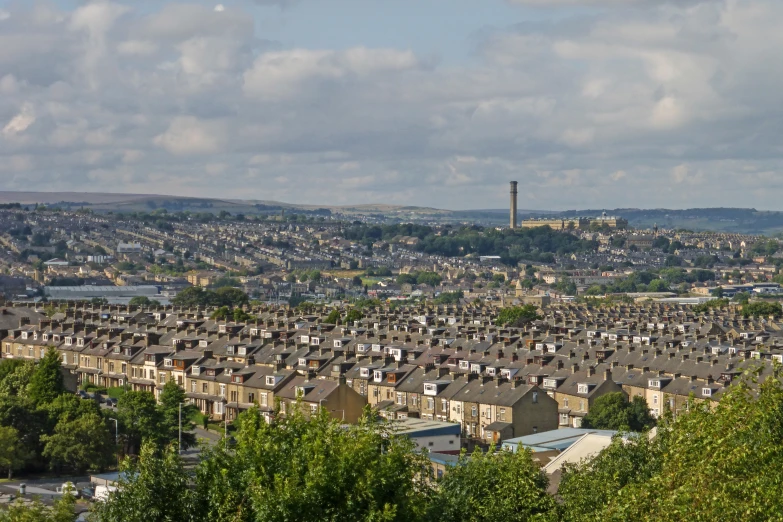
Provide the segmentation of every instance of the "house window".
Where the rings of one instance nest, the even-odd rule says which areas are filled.
[[[499,416],[499,420],[503,421],[507,420],[505,418],[506,411],[505,408],[501,408],[500,411]]]
[[[443,413],[448,411],[448,402],[446,399],[442,399],[442,403],[441,404]]]
[[[318,406],[317,404],[311,404],[310,407],[311,414],[315,414],[317,412]]]
[[[427,401],[427,406],[426,404],[427,409],[434,410],[434,401],[432,398],[428,398]]]
[[[63,364],[67,364],[67,353],[64,353],[63,356]]]
[[[569,406],[569,400],[566,396],[563,400],[563,406],[566,408],[570,407]]]
[[[653,396],[653,404],[656,405],[658,404],[658,395],[656,394],[654,395]]]
[[[208,393],[208,384],[206,383],[202,383],[202,393]]]
[[[267,406],[267,394],[265,393],[261,393],[260,396],[260,400],[261,406]]]
[[[538,392],[534,391],[532,395],[532,401],[534,404],[537,403],[538,399]]]
[[[560,425],[568,425],[569,423],[569,419],[568,414],[560,414]]]
[[[580,400],[580,411],[586,411],[585,408],[585,402],[584,400]]]
[[[471,409],[471,416],[473,417],[477,417],[478,413],[477,408],[477,406],[472,406]]]
[[[219,387],[219,394],[221,397],[225,397],[226,387],[226,385],[224,384],[220,384]]]
[[[195,381],[191,381],[191,392],[195,393],[197,390],[197,382]]]
[[[254,393],[249,393],[248,396],[248,403],[254,403],[255,401],[255,397]]]
[[[165,373],[160,373],[159,376],[159,383],[161,384],[165,384]]]

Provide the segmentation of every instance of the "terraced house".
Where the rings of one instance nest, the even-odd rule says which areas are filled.
[[[269,421],[298,407],[308,416],[324,408],[332,417],[354,423],[367,404],[389,419],[417,418],[458,423],[463,437],[487,444],[554,428],[579,425],[599,396],[618,391],[645,399],[653,415],[683,412],[693,400],[715,402],[749,369],[758,369],[761,380],[773,374],[773,364],[783,361],[783,327],[775,318],[745,319],[733,307],[698,315],[687,306],[653,303],[595,307],[584,304],[551,304],[541,311],[543,318],[522,328],[495,327],[498,308],[466,306],[367,308],[363,319],[349,325],[329,325],[320,314],[300,315],[288,309],[263,308],[252,311],[253,318],[248,324],[210,320],[209,311],[168,308],[149,311],[124,307],[77,306],[49,317],[32,307],[6,307],[0,310],[0,353],[4,358],[39,359],[49,346],[58,350],[72,388],[84,383],[146,391],[157,395],[170,380],[183,388],[189,401],[213,418],[231,421],[242,412],[256,406]]]

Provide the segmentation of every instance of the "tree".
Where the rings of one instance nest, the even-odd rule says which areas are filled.
[[[630,403],[625,393],[621,392],[616,392],[603,395],[597,398],[591,406],[588,414],[583,418],[582,427],[587,428],[632,431],[643,431],[655,426],[655,420],[650,413],[645,398],[638,396],[634,397]]]
[[[129,458],[124,460],[117,490],[111,493],[107,501],[93,504],[91,521],[100,522],[157,522],[209,520],[193,508],[194,495],[188,485],[189,479],[175,446],[169,446],[162,450],[152,443],[145,443],[137,462]]]
[[[335,309],[333,309],[326,318],[325,321],[328,324],[335,324],[335,325],[340,323],[341,316],[339,310]]]
[[[59,473],[64,469],[69,469],[77,473],[81,473],[87,470],[103,470],[113,459],[114,443],[105,420],[98,414],[92,413],[73,420],[64,420],[58,423],[52,435],[45,435],[40,438],[44,444],[43,456],[49,459],[51,468]]]
[[[547,494],[548,480],[545,474],[533,461],[529,450],[520,450],[516,453],[507,451],[496,452],[491,448],[486,454],[477,448],[469,458],[463,454],[458,465],[452,468],[441,481],[430,508],[430,519],[448,522],[474,521],[479,522],[545,520],[555,508],[554,498]]]
[[[161,429],[167,441],[177,441],[179,436],[180,404],[185,402],[186,398],[184,390],[171,379],[164,386],[159,398],[159,409],[162,422]],[[196,445],[196,437],[192,430],[194,424],[189,420],[198,409],[192,403],[182,404],[181,412],[182,426],[182,450]]]
[[[0,383],[0,396],[13,397],[28,397],[28,386],[36,369],[36,363],[32,360],[25,360],[22,364],[16,365],[12,372],[9,372]]]
[[[496,325],[505,327],[508,326],[518,327],[540,318],[537,313],[537,308],[533,305],[526,305],[501,309],[496,320]]]
[[[348,323],[349,324],[362,319],[364,317],[363,313],[359,310],[355,308],[354,308],[350,310],[349,310],[346,316],[346,323]]]
[[[783,313],[783,308],[779,302],[756,302],[743,305],[742,310],[742,315],[746,317],[762,317],[769,316],[780,317]]]
[[[226,288],[221,288],[215,291],[210,304],[217,306],[228,306],[232,308],[246,306],[249,302],[249,296],[242,291],[236,288],[232,288],[224,287]]]
[[[140,449],[143,441],[150,441],[157,443],[164,439],[161,416],[154,397],[151,393],[142,391],[128,391],[119,398],[117,408],[117,416],[120,426],[120,431],[124,444],[124,450],[126,454],[136,454]]]
[[[565,468],[559,492],[564,504],[561,519],[568,521],[606,520],[611,521],[638,520],[704,521],[713,520],[777,520],[783,510],[783,500],[780,496],[756,493],[775,491],[780,487],[780,468],[783,463],[783,388],[777,377],[757,375],[732,384],[717,404],[691,401],[686,412],[679,414],[675,423],[668,415],[659,423],[657,436],[653,439],[639,437],[624,441],[616,440],[593,461]]]
[[[7,470],[8,479],[11,480],[14,471],[23,467],[26,461],[27,450],[21,443],[18,432],[15,428],[8,426],[0,426],[0,470]]]
[[[258,409],[254,408],[241,414],[237,420],[236,447],[227,453],[221,443],[204,452],[196,473],[195,485],[197,501],[194,509],[204,520],[246,522],[261,520],[271,522],[299,520],[355,522],[362,521],[417,521],[424,515],[429,487],[427,481],[417,480],[429,464],[425,456],[415,451],[410,438],[394,436],[387,423],[380,423],[368,412],[357,425],[342,427],[324,410],[309,420],[295,407],[289,415],[270,424],[266,422]]]
[[[50,347],[44,356],[37,363],[27,388],[27,394],[34,403],[39,404],[45,404],[51,402],[58,396],[65,391],[61,369],[61,361],[60,356],[55,348]]]
[[[156,300],[152,300],[145,296],[136,296],[129,301],[129,305],[133,306],[150,307],[155,306],[159,306],[160,302]]]
[[[72,492],[68,491],[55,501],[51,507],[46,505],[37,499],[32,500],[19,498],[5,508],[0,509],[0,522],[73,522],[77,519],[74,509],[76,501]]]

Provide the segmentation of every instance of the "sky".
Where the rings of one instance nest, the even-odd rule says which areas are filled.
[[[378,203],[458,209],[505,208],[508,204],[508,181],[519,181],[519,209],[750,207],[779,211],[783,188],[783,2],[775,0],[281,0],[162,1],[0,0],[0,190],[114,192],[283,201],[296,204],[339,205]]]

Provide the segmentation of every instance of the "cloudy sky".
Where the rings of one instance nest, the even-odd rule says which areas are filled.
[[[0,190],[26,190],[148,193],[272,200],[313,204],[386,203],[460,209],[507,206],[508,180],[519,180],[521,209],[741,206],[780,210],[783,192],[783,2],[779,0],[228,0],[213,2],[34,0],[0,1]]]

